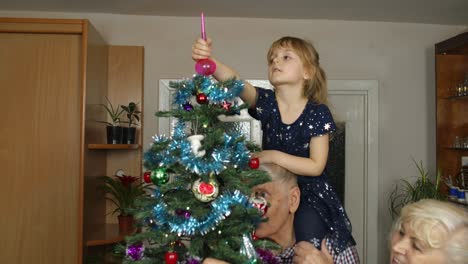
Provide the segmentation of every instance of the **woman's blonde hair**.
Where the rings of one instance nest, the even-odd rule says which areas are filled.
[[[328,104],[328,92],[327,88],[326,75],[319,62],[319,54],[310,42],[299,38],[287,36],[279,39],[272,43],[267,55],[267,60],[270,64],[270,59],[276,49],[281,47],[283,48],[287,47],[290,48],[296,52],[300,58],[305,68],[312,77],[304,81],[303,93],[305,97],[319,104]]]
[[[408,224],[418,238],[424,241],[432,248],[443,249],[447,254],[448,263],[464,263],[456,261],[461,258],[464,262],[468,253],[468,238],[457,239],[458,236],[454,236],[455,233],[467,233],[468,225],[468,215],[467,211],[450,203],[431,199],[424,199],[410,204],[402,208],[401,215],[397,220],[394,227],[395,230],[400,229],[403,224]]]

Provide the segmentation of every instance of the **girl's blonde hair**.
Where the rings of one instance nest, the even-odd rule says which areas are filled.
[[[279,39],[272,43],[267,55],[267,60],[269,63],[273,53],[277,48],[290,48],[298,54],[306,70],[312,77],[304,81],[303,93],[305,97],[319,104],[328,104],[328,92],[327,88],[326,75],[319,63],[319,54],[310,42],[299,38],[287,36]]]
[[[426,242],[432,248],[442,248],[447,254],[447,259],[452,260],[450,263],[463,263],[456,260],[461,259],[466,260],[468,249],[468,241],[465,237],[463,243],[453,234],[463,232],[465,235],[468,227],[468,215],[467,211],[454,205],[449,203],[431,199],[424,199],[407,205],[402,209],[400,217],[397,220],[394,227],[394,231],[399,230],[404,223],[408,224],[418,238]]]

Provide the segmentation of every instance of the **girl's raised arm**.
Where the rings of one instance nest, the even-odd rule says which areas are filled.
[[[212,40],[208,37],[206,41],[202,38],[198,38],[192,46],[192,59],[196,61],[202,59],[208,58],[216,63],[216,70],[213,75],[214,78],[219,81],[223,81],[235,78],[240,80],[240,76],[236,71],[213,57],[211,48],[212,44]],[[248,82],[244,81],[245,87],[240,96],[243,101],[253,107],[256,102],[256,89]]]

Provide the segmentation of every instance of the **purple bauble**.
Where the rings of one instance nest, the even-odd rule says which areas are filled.
[[[213,61],[209,59],[200,59],[202,60],[198,60],[195,65],[195,69],[198,74],[208,76],[213,74],[216,70],[216,63]]]
[[[191,212],[189,211],[185,211],[184,213],[184,217],[187,219],[189,219],[191,216]]]
[[[183,105],[183,109],[186,111],[190,111],[193,110],[193,106],[189,103],[188,102]]]
[[[135,261],[141,260],[143,258],[144,248],[143,244],[141,243],[137,244],[134,244],[127,247],[126,252],[126,256],[130,258]]]

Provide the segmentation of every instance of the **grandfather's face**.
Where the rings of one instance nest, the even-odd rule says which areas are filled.
[[[268,209],[264,217],[269,219],[268,221],[260,223],[258,227],[255,232],[256,236],[260,238],[272,238],[276,234],[283,228],[286,228],[287,221],[290,217],[289,202],[289,191],[281,185],[286,184],[277,181],[273,181],[267,183],[255,186],[252,190],[253,194],[257,195],[266,199],[268,203]]]
[[[417,263],[434,264],[445,264],[446,255],[443,249],[430,247],[428,243],[419,237],[411,227],[406,223],[404,223],[399,231],[398,229],[393,233],[391,241],[391,258],[390,260],[392,264],[406,264],[404,263],[413,264]],[[437,239],[441,239],[443,235],[443,230],[433,230],[433,238]]]

